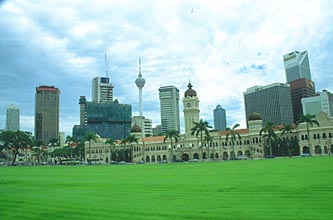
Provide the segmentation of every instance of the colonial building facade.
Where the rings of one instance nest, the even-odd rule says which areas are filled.
[[[227,131],[211,131],[210,135],[212,138],[210,142],[200,143],[200,138],[190,134],[190,131],[193,126],[193,121],[199,121],[199,100],[190,83],[183,99],[185,126],[185,133],[181,135],[177,142],[168,139],[165,140],[165,136],[142,137],[141,128],[137,125],[133,126],[131,130],[131,135],[133,135],[138,139],[138,143],[130,143],[124,144],[117,140],[114,146],[106,144],[106,139],[100,138],[96,141],[85,142],[85,153],[86,161],[93,160],[102,163],[109,163],[113,160],[124,160],[135,163],[140,162],[152,163],[178,161],[208,161],[229,160],[235,158],[240,158],[257,159],[264,158],[267,145],[261,135],[260,137],[260,131],[263,127],[263,123],[259,114],[254,113],[249,116],[248,124],[248,128],[235,130],[240,134],[241,138],[236,140],[233,147],[230,137],[227,142]],[[316,116],[316,120],[319,122],[320,126],[309,126],[309,140],[307,133],[307,125],[304,123],[300,124],[292,133],[286,133],[281,137],[281,130],[275,129],[277,136],[283,139],[299,140],[300,154],[308,153],[315,155],[330,155],[333,151],[332,134],[333,136],[333,118],[329,117],[326,113],[322,112]]]

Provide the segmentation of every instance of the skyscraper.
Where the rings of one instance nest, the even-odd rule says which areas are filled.
[[[290,53],[283,56],[284,64],[286,75],[287,82],[290,83],[290,82],[298,79],[305,78],[309,80],[311,80],[311,75],[309,63],[308,52],[306,51],[300,52],[296,51],[295,51]]]
[[[105,103],[103,102],[101,103],[89,101],[86,100],[85,96],[80,96],[79,102],[80,106],[80,125],[75,125],[73,129],[73,136],[75,140],[80,141],[84,136],[89,131],[93,132],[103,138],[111,138],[120,140],[126,138],[130,134],[132,113],[132,109],[131,105],[125,104],[120,104],[117,100],[110,102]]]
[[[188,138],[191,134],[191,130],[194,126],[194,122],[199,122],[199,112],[200,114],[199,105],[199,100],[196,91],[193,89],[191,88],[193,87],[191,83],[189,83],[187,87],[189,88],[184,92],[183,103],[184,113],[185,133]]]
[[[315,88],[314,83],[310,80],[305,78],[301,78],[290,82],[290,89],[292,105],[294,122],[296,123],[298,120],[300,115],[303,115],[302,102],[301,103],[302,98],[310,97],[315,96]]]
[[[227,126],[226,118],[226,114],[225,109],[222,108],[221,105],[217,105],[213,112],[214,112],[214,129],[217,130],[226,130],[226,124]]]
[[[173,86],[165,86],[159,88],[160,109],[161,115],[161,119],[162,133],[165,134],[168,130],[172,130],[173,129],[179,131],[180,131],[179,107],[179,89]]]
[[[264,125],[266,125],[269,120],[275,125],[281,125],[285,123],[293,124],[293,118],[291,100],[289,84],[278,83],[274,83],[266,86],[256,86],[249,88],[244,93],[244,97],[246,117],[247,123],[252,112],[256,112],[260,114]]]
[[[320,112],[326,112],[328,116],[332,117],[333,115],[333,94],[327,91],[328,90],[323,90],[322,92],[318,92],[316,96],[304,98],[302,98],[301,103],[302,101],[302,106],[304,114],[307,114],[316,115]]]
[[[51,139],[58,139],[59,135],[59,102],[60,90],[52,86],[40,86],[36,88],[35,101],[35,137],[37,141],[42,141],[44,144],[48,144]]]
[[[311,79],[311,74],[308,55],[307,51],[300,52],[296,51],[290,53],[283,56],[285,70],[287,82],[290,84],[290,90],[292,103],[294,123],[298,121],[299,116],[303,114],[301,100],[302,98],[314,96],[315,94],[315,90],[314,83]]]
[[[102,103],[107,103],[113,101],[113,87],[111,83],[109,83],[109,77],[95,77],[92,81],[92,100],[93,102]]]
[[[8,131],[16,131],[20,129],[19,124],[20,114],[20,110],[13,104],[11,104],[7,109],[6,117],[6,121],[5,130]]]
[[[138,77],[135,81],[136,85],[139,89],[139,116],[143,116],[142,97],[142,90],[145,84],[145,80],[146,79],[142,78],[141,69],[141,61],[139,58],[139,73]]]

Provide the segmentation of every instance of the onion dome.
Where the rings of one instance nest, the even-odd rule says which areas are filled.
[[[131,129],[131,133],[140,132],[142,131],[140,126],[139,126],[135,124]]]
[[[187,85],[188,88],[185,93],[184,95],[185,97],[189,96],[192,97],[197,96],[197,95],[196,91],[192,89],[192,85],[189,81],[188,87]]]
[[[249,117],[249,121],[259,120],[263,120],[262,119],[259,113],[255,112],[252,112]]]

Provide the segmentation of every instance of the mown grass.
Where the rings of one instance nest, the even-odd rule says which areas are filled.
[[[333,157],[313,157],[309,158],[275,159],[267,160],[220,162],[204,163],[124,165],[96,166],[56,166],[34,167],[0,167],[0,211],[1,219],[128,219],[276,219],[332,219],[333,213],[331,206],[333,199]]]

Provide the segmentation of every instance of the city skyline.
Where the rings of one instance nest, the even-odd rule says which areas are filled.
[[[134,82],[138,75],[137,60],[141,58],[141,71],[147,81],[143,91],[143,115],[152,120],[154,126],[161,123],[158,91],[159,87],[172,85],[178,88],[181,95],[185,93],[189,80],[193,84],[200,100],[200,117],[213,125],[213,110],[219,103],[226,109],[228,126],[238,123],[246,128],[243,94],[247,88],[258,85],[266,85],[277,82],[286,83],[283,59],[283,55],[296,51],[308,51],[312,78],[316,86],[316,91],[326,90],[333,91],[333,75],[329,64],[333,58],[333,29],[329,23],[333,18],[332,4],[328,1],[303,1],[295,3],[288,1],[269,2],[247,1],[232,2],[228,1],[170,1],[166,2],[146,1],[112,1],[87,4],[78,2],[72,3],[59,3],[55,1],[12,1],[0,2],[0,30],[2,34],[0,42],[0,75],[2,79],[0,83],[0,130],[5,128],[6,108],[11,104],[15,104],[20,110],[20,129],[34,132],[34,90],[39,85],[53,85],[61,90],[60,105],[60,130],[70,134],[74,125],[80,122],[79,96],[85,96],[91,101],[91,80],[95,77],[104,77],[107,66],[110,82],[114,87],[114,99],[132,105],[132,115],[139,115],[138,90]],[[180,102],[180,115],[181,131],[184,131],[183,106]],[[105,64],[105,52],[108,56],[108,65]]]

